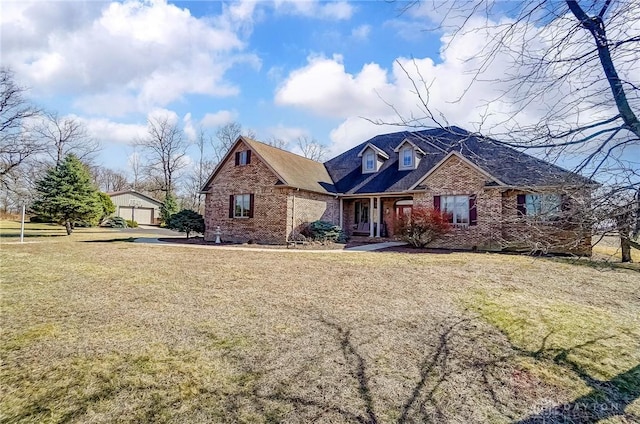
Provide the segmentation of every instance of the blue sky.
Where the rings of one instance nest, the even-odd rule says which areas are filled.
[[[126,172],[134,138],[144,135],[147,116],[166,113],[179,121],[190,138],[201,128],[213,135],[216,127],[235,120],[256,133],[258,139],[281,138],[293,149],[297,136],[314,137],[336,154],[377,134],[398,130],[390,126],[375,126],[364,118],[396,123],[399,118],[386,103],[393,104],[402,117],[421,113],[418,101],[400,63],[416,78],[419,74],[430,84],[431,106],[446,117],[449,123],[473,130],[492,123],[499,125],[498,113],[511,113],[503,104],[485,105],[506,87],[493,81],[476,82],[468,91],[473,69],[478,67],[477,53],[487,46],[487,39],[476,33],[463,34],[451,41],[447,30],[429,30],[442,15],[426,5],[400,13],[403,2],[369,1],[310,1],[168,2],[163,0],[111,2],[85,1],[34,2],[2,0],[2,65],[12,67],[20,84],[30,87],[29,97],[44,107],[81,120],[104,147],[97,162]],[[509,68],[508,57],[499,57],[486,72],[494,77]],[[541,111],[533,105],[518,119],[535,121]],[[498,14],[491,17],[496,23],[507,18]]]

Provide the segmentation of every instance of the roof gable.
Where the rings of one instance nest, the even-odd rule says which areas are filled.
[[[385,153],[385,152],[374,145],[370,143],[367,143],[360,151],[357,156],[362,158],[362,156],[367,149],[370,149],[374,151],[375,154],[385,159],[389,159],[389,155]]]
[[[124,191],[120,191],[105,193],[110,197],[119,196],[128,194],[143,198],[144,199],[159,206],[163,205],[160,201],[136,191],[137,190],[122,190]]]
[[[246,137],[240,136],[218,164],[202,188],[203,193],[212,182],[224,163],[229,159],[232,152],[236,150],[238,144],[243,143],[273,172],[279,181],[278,186],[288,186],[305,190],[323,193],[334,193],[335,189],[332,180],[323,164],[303,157],[288,151],[271,146]]]
[[[349,194],[361,194],[405,191],[414,189],[432,169],[441,165],[448,155],[454,152],[466,162],[500,185],[521,187],[542,186],[556,186],[569,184],[584,184],[590,182],[586,178],[507,146],[495,140],[473,134],[458,127],[449,127],[411,132],[406,131],[376,136],[326,162],[325,165],[339,192]],[[376,174],[361,175],[357,170],[360,165],[358,153],[369,144],[386,153],[389,157]],[[400,147],[408,142],[421,149],[424,154],[415,169],[407,170],[398,169]]]

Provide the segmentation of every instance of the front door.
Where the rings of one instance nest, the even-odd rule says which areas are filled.
[[[369,227],[370,205],[370,200],[356,200],[355,203],[355,216],[354,220],[355,228],[355,232],[360,233],[364,233],[369,234]]]

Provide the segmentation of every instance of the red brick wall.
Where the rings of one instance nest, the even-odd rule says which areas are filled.
[[[250,164],[243,166],[235,166],[235,152],[249,149],[244,143],[240,143],[220,169],[213,181],[205,199],[205,239],[210,241],[215,239],[216,226],[220,226],[222,241],[242,242],[253,241],[259,243],[284,243],[286,239],[287,199],[289,189],[276,187],[277,177],[259,158],[256,154],[252,154]],[[254,194],[254,218],[229,218],[229,198],[230,194]]]
[[[216,226],[220,226],[222,241],[239,242],[252,242],[270,244],[284,244],[291,233],[293,224],[298,231],[304,224],[317,220],[324,220],[339,224],[339,200],[334,196],[274,186],[278,179],[268,166],[260,160],[256,154],[252,154],[250,164],[243,166],[235,166],[235,152],[249,149],[244,143],[240,143],[220,169],[206,194],[205,207],[205,239],[209,241],[215,240]],[[229,203],[231,194],[254,194],[254,218],[229,218]]]

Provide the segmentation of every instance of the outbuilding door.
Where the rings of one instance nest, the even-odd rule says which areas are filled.
[[[135,207],[120,206],[119,211],[119,216],[127,220],[135,220],[138,224],[147,225],[153,225],[153,208],[143,208]]]

